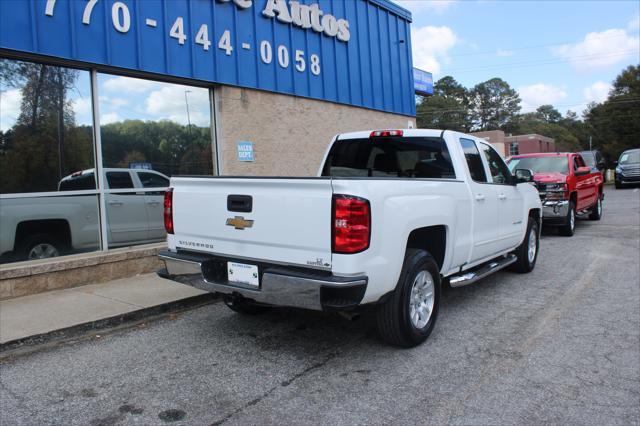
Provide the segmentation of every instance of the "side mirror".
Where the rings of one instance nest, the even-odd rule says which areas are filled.
[[[591,173],[591,169],[590,168],[585,166],[586,167],[580,167],[575,171],[575,175],[578,176],[582,176]]]
[[[529,169],[516,169],[514,173],[515,180],[516,184],[519,183],[523,183],[532,182],[534,181],[533,176],[533,172]]]

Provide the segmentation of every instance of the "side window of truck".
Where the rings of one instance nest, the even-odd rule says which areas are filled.
[[[473,140],[461,138],[460,141],[471,176],[474,181],[483,183],[487,183],[487,178],[482,160],[476,144]]]
[[[481,149],[482,149],[489,167],[490,172],[492,177],[492,182],[496,184],[509,184],[511,180],[511,173],[506,165],[498,153],[492,148],[488,144],[480,143]]]
[[[130,174],[127,170],[126,172],[107,172],[106,174],[108,185],[110,189],[126,189],[134,187]]]
[[[169,186],[169,181],[165,178],[161,176],[154,173],[144,172],[138,172],[138,176],[140,180],[143,187],[146,188],[164,188]]]

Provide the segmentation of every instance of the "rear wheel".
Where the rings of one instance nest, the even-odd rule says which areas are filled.
[[[522,243],[516,250],[514,254],[516,255],[517,261],[510,266],[510,269],[516,272],[523,273],[531,272],[534,268],[537,260],[539,247],[539,223],[529,216],[527,229],[524,241]]]
[[[560,235],[567,236],[573,236],[575,231],[576,215],[575,209],[575,205],[573,201],[569,201],[569,207],[565,223],[564,225],[560,227],[559,231]]]
[[[51,235],[47,234],[36,234],[26,238],[20,245],[18,249],[18,255],[21,260],[33,260],[50,258],[60,256],[62,252],[62,246],[58,239]]]
[[[603,207],[602,204],[602,196],[600,195],[599,194],[597,202],[593,209],[591,211],[589,217],[590,220],[600,220],[602,216]]]
[[[441,288],[441,283],[438,265],[433,257],[427,252],[423,250],[407,250],[399,280],[393,293],[377,307],[377,322],[380,335],[387,342],[393,345],[407,348],[416,346],[426,340],[435,326],[438,312]]]

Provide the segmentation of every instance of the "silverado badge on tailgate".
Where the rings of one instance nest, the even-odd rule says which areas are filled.
[[[254,220],[245,220],[244,217],[240,216],[236,216],[233,218],[229,218],[225,221],[227,226],[232,226],[236,229],[243,230],[246,228],[251,228],[253,225]]]

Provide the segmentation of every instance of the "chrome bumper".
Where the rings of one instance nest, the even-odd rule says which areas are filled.
[[[543,220],[547,219],[558,219],[565,220],[568,214],[569,204],[569,200],[564,200],[560,201],[543,201]]]
[[[314,276],[314,272],[302,272],[272,265],[268,266],[259,266],[261,274],[260,281],[260,288],[251,288],[238,284],[220,281],[216,282],[206,278],[203,268],[213,257],[205,256],[180,254],[162,250],[159,255],[160,259],[164,261],[166,268],[157,272],[159,276],[214,293],[220,293],[226,295],[240,296],[263,304],[293,307],[315,310],[345,309],[359,305],[364,295],[368,281],[366,277],[338,277],[327,274]]]

